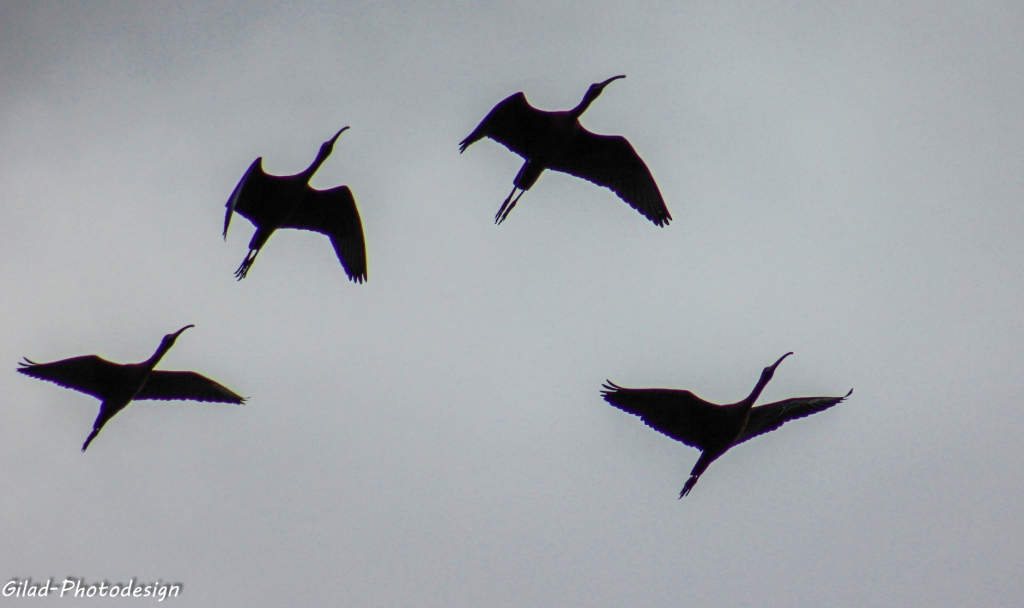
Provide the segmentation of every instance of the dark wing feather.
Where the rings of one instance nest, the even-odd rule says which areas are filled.
[[[21,367],[17,371],[26,375],[47,381],[103,399],[108,392],[123,381],[124,366],[107,361],[95,355],[89,355],[62,360],[50,363],[36,363],[25,358],[25,362],[18,362]]]
[[[287,221],[282,224],[282,228],[290,228],[315,231],[329,236],[339,259],[350,280],[361,283],[367,279],[367,270],[365,244],[361,221],[353,195],[346,185],[323,191],[308,188],[302,201]]]
[[[237,212],[258,227],[275,222],[281,213],[279,209],[286,185],[291,182],[290,178],[270,175],[262,170],[262,158],[257,158],[250,166],[236,187],[226,204],[226,212],[223,235],[226,236],[232,213]]]
[[[582,129],[563,153],[550,162],[548,168],[573,175],[610,189],[631,206],[658,226],[664,226],[672,219],[656,183],[647,166],[624,137],[598,135]]]
[[[136,396],[134,400],[188,400],[239,404],[243,403],[244,398],[218,383],[194,372],[170,371],[153,371],[149,375],[145,384]]]
[[[640,416],[647,425],[656,430],[687,445],[703,450],[715,440],[715,430],[721,426],[724,415],[720,407],[705,401],[688,391],[665,389],[634,389],[622,388],[607,380],[602,392],[603,398],[612,405],[624,411]]]
[[[739,444],[759,435],[775,430],[788,421],[808,416],[832,407],[845,400],[852,392],[852,388],[848,394],[842,397],[810,397],[789,399],[752,408],[747,424],[742,432],[733,445]]]
[[[510,96],[495,106],[468,137],[460,143],[460,152],[464,151],[468,146],[485,137],[489,137],[502,144],[525,159],[537,154],[536,146],[540,137],[551,130],[551,120],[550,113],[538,110],[528,103],[524,94],[520,92]]]

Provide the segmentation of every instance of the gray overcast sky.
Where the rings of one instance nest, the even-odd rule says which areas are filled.
[[[0,2],[0,359],[8,369],[0,375],[0,577],[183,582],[182,606],[1017,606],[1024,595],[1022,302],[1024,267],[1024,8],[1016,2],[401,3],[203,2],[38,2]],[[562,174],[546,173],[500,227],[491,221],[522,161],[495,142],[482,141],[459,156],[457,146],[496,102],[519,90],[539,109],[571,109],[591,83],[618,75],[581,120],[590,131],[625,135],[649,165],[675,220],[659,230],[607,190]],[[688,498],[675,499],[698,454],[600,400],[600,383],[687,388],[718,403],[745,397],[763,367],[789,351],[761,402],[794,396],[855,394],[842,405],[741,445],[713,464]],[[277,175],[305,169],[322,141],[351,124],[312,183],[320,189],[349,184],[361,212],[368,247],[369,283],[348,283],[326,237],[294,231],[275,233],[244,282],[232,278],[254,228],[238,216],[222,241],[223,202],[254,157]],[[137,402],[110,421],[85,455],[80,453],[99,401],[13,372],[22,355],[44,362],[93,352],[122,363],[145,360],[163,335],[193,322],[159,367],[200,371],[251,398],[241,407],[183,402]]]

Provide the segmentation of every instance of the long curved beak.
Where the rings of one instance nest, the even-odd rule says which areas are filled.
[[[774,364],[769,367],[773,372],[781,362],[787,357],[795,353],[791,352],[788,352],[778,359]]]
[[[350,128],[349,126],[345,126],[334,136],[329,140],[329,143],[333,145],[340,135],[346,130]]]
[[[614,80],[626,78],[626,75],[619,75],[610,78],[598,84],[598,86],[602,89]]]
[[[171,336],[176,339],[179,335],[185,331],[186,329],[195,327],[194,325],[190,324],[173,333]]]

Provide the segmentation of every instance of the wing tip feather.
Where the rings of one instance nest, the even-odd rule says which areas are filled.
[[[607,380],[602,385],[601,397],[607,402],[617,407],[620,405],[617,398],[625,389],[609,380]]]

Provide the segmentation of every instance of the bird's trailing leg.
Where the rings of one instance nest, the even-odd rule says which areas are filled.
[[[234,274],[238,280],[245,278],[249,269],[254,262],[259,251],[259,249],[251,249],[239,267]]]
[[[512,197],[518,188],[519,187],[515,186],[514,187],[510,194],[505,200],[495,217],[495,223],[498,224],[502,223],[525,191],[525,190],[520,191],[518,196],[512,201]]]
[[[85,452],[87,448],[96,437],[105,424],[114,415],[109,413],[109,410],[105,409],[107,405],[107,401],[100,405],[102,406],[94,424],[93,430],[87,438],[82,447],[81,451]],[[118,410],[116,408],[114,414]]]
[[[711,463],[724,453],[728,449],[729,445],[724,448],[719,447],[711,449],[705,449],[691,471],[689,479],[685,483],[680,493],[679,498],[688,495],[702,474],[708,467]]]
[[[99,428],[95,428],[90,434],[84,443],[81,449],[82,452],[85,452],[88,446],[98,434],[100,429]]]
[[[680,499],[684,496],[688,495],[691,490],[696,483],[699,478],[699,475],[692,475],[686,482],[683,487],[680,493],[679,498]]]

